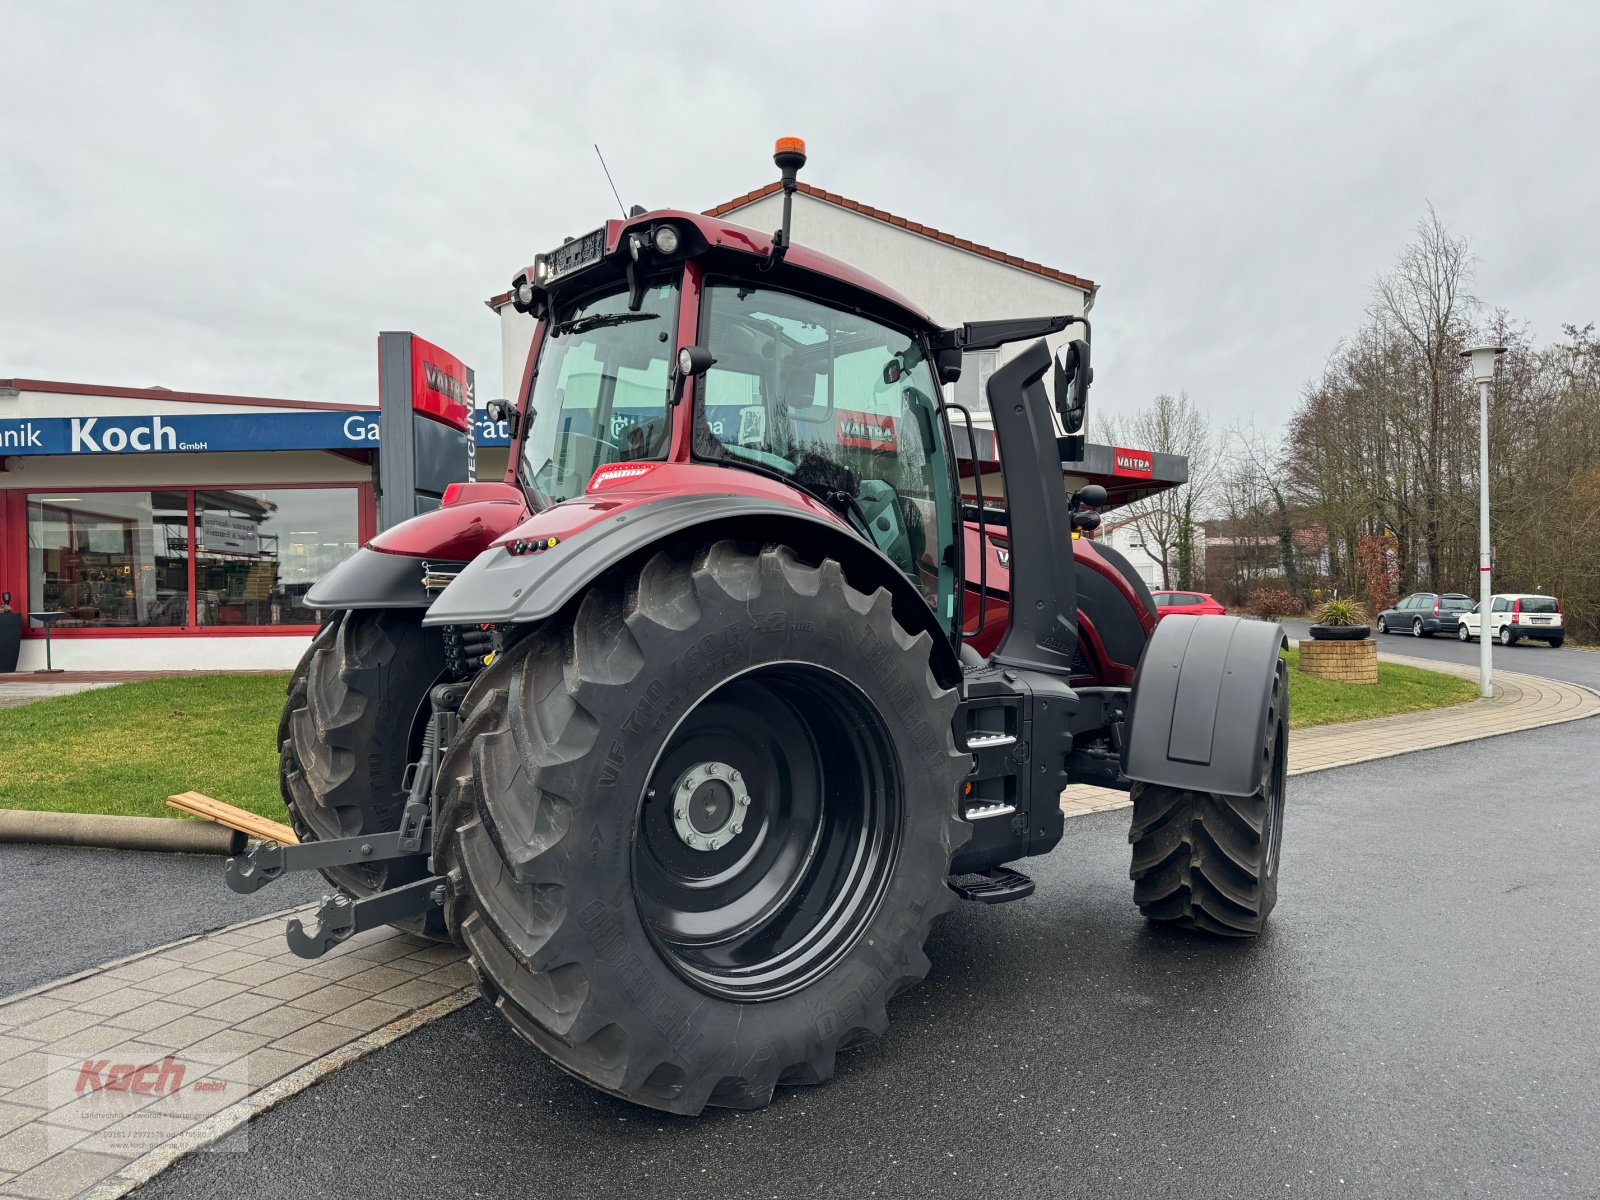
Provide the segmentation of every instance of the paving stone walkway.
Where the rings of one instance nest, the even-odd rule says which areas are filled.
[[[251,1118],[349,1062],[470,1001],[477,993],[460,950],[387,929],[356,936],[317,961],[300,960],[285,949],[281,913],[182,941],[0,1001],[0,1198],[115,1200],[189,1152],[240,1149]],[[1590,716],[1600,711],[1600,692],[1538,677],[1499,671],[1494,699],[1420,714],[1299,731],[1291,738],[1291,775]],[[1126,793],[1075,786],[1061,800],[1069,817],[1128,805]],[[1385,654],[1384,659],[1475,677],[1473,669]]]
[[[1495,670],[1495,697],[1440,709],[1294,731],[1290,738],[1288,773],[1292,776],[1584,718],[1600,713],[1600,693],[1581,686],[1532,675]],[[1068,817],[1130,806],[1126,792],[1077,784],[1061,793],[1062,808]],[[1380,652],[1380,660],[1477,680],[1478,667]]]
[[[190,1150],[241,1148],[249,1118],[344,1063],[468,1002],[477,993],[460,950],[387,929],[357,935],[315,962],[300,959],[286,950],[282,913],[176,943],[0,1002],[0,1196],[40,1200],[121,1196]]]

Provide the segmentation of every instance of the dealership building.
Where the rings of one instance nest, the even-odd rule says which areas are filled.
[[[0,378],[0,589],[25,619],[18,670],[43,668],[48,624],[53,666],[75,671],[290,668],[316,629],[316,614],[303,603],[311,583],[381,529],[438,503],[445,484],[459,479],[504,477],[508,432],[488,421],[477,402],[471,369],[408,332],[379,335],[378,405],[360,405]],[[796,240],[852,263],[916,301],[941,322],[1090,311],[1097,288],[1083,279],[801,184],[793,219]],[[966,494],[1000,502],[1000,474],[982,386],[1019,347],[970,354],[951,396],[974,414],[972,441],[958,420],[955,442]],[[1186,463],[1168,456],[1090,444],[1079,461],[1063,464],[1063,487],[1103,483],[1113,506],[1184,481]],[[503,389],[490,394],[514,396],[521,381],[534,324],[499,296],[489,302],[501,321]],[[743,225],[776,229],[781,201],[775,183],[709,211]]]
[[[409,369],[414,346],[417,386],[378,406],[206,394],[25,379],[0,379],[0,591],[18,613],[50,615],[25,621],[18,670],[44,667],[46,623],[53,666],[74,671],[289,668],[298,660],[318,621],[303,599],[311,584],[391,520],[434,504],[445,483],[465,477],[472,453],[487,479],[504,475],[507,434],[479,417],[466,437],[470,374],[453,359],[409,334],[386,334]],[[410,452],[408,461],[396,461],[395,447]],[[384,513],[384,498],[397,502],[395,512]]]

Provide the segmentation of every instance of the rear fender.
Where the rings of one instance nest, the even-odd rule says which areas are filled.
[[[423,624],[521,624],[542,621],[558,613],[604,573],[630,559],[644,557],[667,542],[688,536],[704,542],[730,538],[757,543],[784,542],[809,555],[838,559],[852,585],[868,592],[880,586],[890,591],[897,617],[911,630],[929,632],[935,642],[936,672],[948,686],[961,676],[951,639],[914,585],[882,552],[834,521],[778,499],[740,494],[670,493],[627,506],[533,552],[513,553],[517,543],[539,544],[543,515],[518,531],[513,543],[493,546],[470,563],[433,602]],[[561,516],[560,505],[547,513],[553,522]]]
[[[1283,629],[1277,624],[1235,617],[1173,615],[1160,621],[1145,650],[1134,685],[1123,755],[1123,772],[1132,780],[1176,788],[1238,796],[1252,795],[1261,785],[1264,767],[1262,754],[1279,651],[1288,645]]]
[[[503,487],[491,494],[492,498],[455,503],[418,515],[383,532],[324,575],[306,594],[305,603],[314,609],[426,608],[431,599],[422,586],[423,562],[438,571],[455,572],[528,517],[528,508],[519,489]]]

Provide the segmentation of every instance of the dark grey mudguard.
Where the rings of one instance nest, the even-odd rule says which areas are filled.
[[[430,598],[423,588],[423,559],[380,551],[364,547],[342,561],[309,589],[305,598],[306,605],[314,609],[350,610],[358,609],[427,608]],[[446,572],[459,570],[462,563],[427,559],[431,567]]]
[[[948,635],[909,579],[876,547],[836,523],[789,504],[744,494],[672,494],[628,508],[542,552],[514,555],[501,546],[483,552],[438,596],[424,619],[424,625],[534,622],[552,617],[605,570],[673,535],[695,531],[711,539],[728,537],[756,542],[781,541],[836,558],[857,588],[886,587],[893,597],[896,616],[911,628],[929,630],[952,666],[955,662]]]
[[[1239,796],[1250,796],[1261,786],[1264,763],[1263,748],[1277,657],[1288,640],[1279,624],[1233,617],[1170,615],[1160,622],[1143,655],[1134,686],[1123,758],[1123,772],[1132,780],[1188,790]]]

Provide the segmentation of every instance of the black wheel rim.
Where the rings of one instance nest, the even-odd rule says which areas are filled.
[[[722,684],[698,703],[677,726],[658,757],[640,805],[633,855],[633,884],[637,907],[663,959],[704,992],[740,1000],[770,999],[800,990],[827,972],[850,949],[873,916],[893,874],[901,834],[903,799],[893,741],[878,712],[859,689],[829,670],[790,662],[761,668]]]

